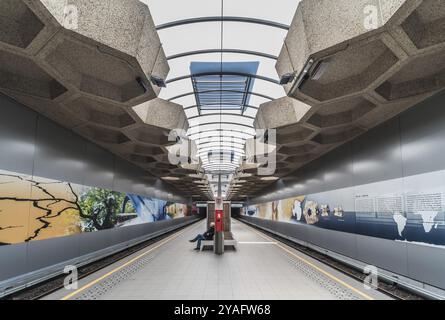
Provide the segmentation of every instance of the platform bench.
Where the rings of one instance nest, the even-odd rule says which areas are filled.
[[[228,232],[224,232],[224,246],[233,246],[236,251],[237,249],[237,242],[234,238],[231,232],[230,231]],[[213,247],[214,245],[214,241],[213,239],[211,240],[202,240],[201,242],[200,251],[202,251],[205,246],[209,246]]]

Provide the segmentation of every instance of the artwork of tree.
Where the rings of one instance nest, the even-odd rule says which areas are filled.
[[[125,194],[100,188],[92,188],[88,191],[81,195],[77,202],[78,202],[80,211],[80,216],[84,225],[84,231],[90,231],[110,229],[116,225],[117,219],[117,215],[121,209],[126,196]]]

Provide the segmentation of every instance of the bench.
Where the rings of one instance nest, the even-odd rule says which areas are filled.
[[[237,249],[237,242],[230,231],[226,232],[224,232],[224,246],[233,246],[236,251]],[[202,251],[205,246],[209,246],[213,247],[214,245],[214,241],[213,239],[211,240],[202,240],[201,242],[200,251]]]

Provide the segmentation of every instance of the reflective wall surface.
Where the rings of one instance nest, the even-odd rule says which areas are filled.
[[[286,234],[366,263],[372,264],[381,268],[434,287],[445,289],[443,270],[445,263],[445,224],[444,220],[445,204],[445,111],[444,107],[445,93],[440,93],[397,117],[377,127],[293,173],[290,177],[278,181],[258,197],[250,201],[245,213],[251,221],[266,220],[269,227],[283,228]]]
[[[0,95],[1,114],[0,119],[0,166],[3,190],[0,199],[7,209],[14,205],[14,210],[0,211],[0,220],[6,223],[0,227],[0,240],[4,245],[0,245],[0,296],[3,289],[61,270],[65,261],[71,261],[101,252],[105,253],[143,238],[192,221],[196,217],[188,217],[188,211],[183,207],[189,201],[175,193],[174,189],[160,180],[154,183],[144,180],[145,173],[138,168],[102,149],[9,98]],[[82,194],[91,196],[90,200],[104,192],[118,196],[112,224],[125,226],[125,228],[103,228],[104,230],[93,232],[79,232],[83,223],[70,212],[68,201],[61,201],[54,203],[52,198],[63,198],[69,201]],[[38,213],[35,217],[29,215],[31,203],[19,202],[13,200],[35,197],[46,198],[37,205],[55,209],[67,214],[61,217],[52,217],[52,225],[47,226]],[[150,216],[151,210],[137,206],[149,206],[148,201],[152,204],[161,204],[163,210],[154,210],[156,215]],[[85,199],[84,204],[92,210],[99,205]],[[126,207],[122,210],[123,199],[128,196]],[[88,224],[95,230],[94,223],[88,223],[83,226],[89,229]],[[18,230],[17,237],[8,237],[13,233]],[[132,223],[130,218],[138,219],[139,223]],[[70,187],[78,188],[73,194]],[[134,194],[142,197],[131,199]],[[146,199],[158,199],[153,202]],[[178,208],[174,203],[181,204]]]

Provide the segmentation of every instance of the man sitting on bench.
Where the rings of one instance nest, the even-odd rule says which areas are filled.
[[[193,239],[188,241],[192,242],[197,242],[197,247],[193,250],[200,250],[201,242],[203,240],[212,240],[215,232],[215,226],[214,222],[212,222],[210,223],[210,227],[205,233],[201,234],[199,234]]]

